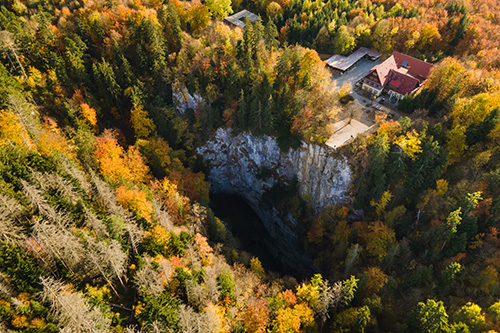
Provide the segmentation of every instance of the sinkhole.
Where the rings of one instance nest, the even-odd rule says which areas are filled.
[[[258,215],[244,198],[236,195],[224,193],[210,193],[210,205],[215,216],[224,221],[225,225],[239,242],[241,246],[240,250],[246,251],[251,256],[258,257],[266,271],[271,271],[284,275],[297,276],[296,272],[285,266],[275,254],[276,252],[273,248],[275,242],[267,230],[264,224]]]

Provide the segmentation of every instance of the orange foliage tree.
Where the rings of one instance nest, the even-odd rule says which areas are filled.
[[[153,210],[151,202],[146,198],[146,194],[142,191],[137,189],[127,189],[124,185],[116,189],[117,195],[117,200],[119,204],[133,212],[147,220],[148,222],[152,222],[151,221]]]
[[[102,135],[96,138],[94,155],[98,163],[100,169],[103,174],[113,180],[118,181],[123,178],[135,182],[142,182],[149,179],[149,169],[146,164],[144,158],[140,153],[137,147],[131,146],[126,153],[116,140],[115,135],[112,131],[105,131]]]
[[[269,313],[268,304],[267,300],[263,299],[263,300],[254,301],[250,301],[247,305],[243,311],[243,323],[245,328],[245,332],[258,333],[265,333],[266,329],[269,319]]]
[[[84,120],[87,124],[91,126],[91,128],[95,130],[97,125],[97,120],[96,113],[95,109],[91,108],[88,104],[84,103],[83,103],[81,104],[80,105],[81,113]]]
[[[43,128],[41,133],[38,139],[37,144],[38,149],[41,154],[48,156],[52,155],[57,152],[70,158],[75,159],[76,157],[74,146],[63,136],[61,135],[57,124],[53,119],[46,117],[44,120]]]
[[[176,184],[181,192],[194,201],[201,202],[208,202],[209,188],[209,184],[205,180],[204,174],[200,172],[194,173],[188,170],[184,170],[182,171],[174,171],[170,173],[168,178],[174,183]]]

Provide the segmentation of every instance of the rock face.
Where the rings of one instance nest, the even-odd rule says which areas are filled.
[[[287,183],[296,176],[301,196],[310,195],[312,206],[318,212],[327,205],[337,203],[345,199],[347,190],[351,182],[351,171],[345,158],[335,156],[334,151],[327,147],[304,143],[298,149],[282,152],[278,146],[276,139],[268,136],[256,137],[246,133],[233,137],[230,129],[218,129],[215,138],[197,150],[198,155],[203,158],[209,169],[208,179],[211,184],[211,191],[218,193],[225,193],[237,195],[243,197],[258,214],[271,235],[276,241],[276,257],[293,270],[303,274],[308,274],[315,270],[311,262],[299,249],[296,243],[297,237],[293,230],[296,222],[291,216],[284,218],[275,209],[261,199],[266,190],[271,189],[278,181]]]

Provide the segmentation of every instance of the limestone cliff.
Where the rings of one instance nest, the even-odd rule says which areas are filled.
[[[208,180],[211,184],[211,191],[238,195],[246,199],[263,221],[270,234],[277,242],[276,256],[293,270],[314,270],[313,266],[296,245],[297,236],[293,230],[295,222],[294,217],[283,218],[277,211],[262,200],[262,195],[278,182],[290,182],[296,175],[301,196],[308,194],[311,199],[312,207],[317,211],[330,204],[334,204],[344,200],[351,181],[351,171],[345,158],[335,156],[334,151],[327,147],[304,143],[296,150],[291,149],[286,152],[281,151],[275,138],[267,136],[256,137],[246,132],[233,137],[230,129],[218,129],[215,138],[196,150],[198,154],[203,159],[209,168]]]

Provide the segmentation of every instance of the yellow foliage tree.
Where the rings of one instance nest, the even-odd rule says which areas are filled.
[[[443,179],[440,179],[436,181],[436,194],[439,196],[443,196],[448,190],[448,181],[447,181]]]
[[[291,308],[287,308],[279,310],[277,315],[273,322],[273,327],[271,331],[273,333],[289,333],[304,332],[304,329],[313,325],[314,321],[314,313],[312,309],[305,304],[298,304]]]
[[[384,133],[386,133],[388,137],[388,140],[392,142],[393,141],[395,140],[396,135],[400,134],[401,130],[401,126],[400,123],[392,120],[388,121],[383,121],[380,125],[377,131],[377,135]]]
[[[383,286],[387,283],[388,277],[380,268],[376,267],[370,267],[366,272],[368,279],[362,290],[365,297],[370,297],[373,293],[378,293]]]
[[[157,159],[161,166],[167,170],[174,163],[173,167],[182,167],[182,164],[178,158],[172,159],[170,155],[172,149],[166,141],[160,137],[159,137],[148,140],[137,140],[136,145],[140,146],[145,155],[151,160],[153,159]]]
[[[300,326],[300,318],[295,315],[293,309],[289,308],[280,309],[276,318],[273,322],[273,328],[271,332],[276,333],[286,333],[299,332]]]
[[[142,191],[137,189],[127,189],[124,185],[116,189],[117,195],[117,200],[119,204],[135,213],[139,216],[145,218],[148,222],[152,222],[151,221],[153,210],[151,202],[146,198],[146,194]]]
[[[452,113],[453,119],[453,127],[462,126],[466,127],[472,123],[478,123],[484,120],[487,115],[494,109],[500,107],[500,93],[496,92],[497,93],[483,93],[476,95],[471,98],[465,98],[457,99],[454,105]]]
[[[135,105],[131,112],[131,120],[135,135],[136,139],[143,138],[148,138],[151,134],[151,133],[155,131],[156,127],[152,119],[148,117],[148,112],[144,110],[143,105]]]
[[[252,257],[250,261],[250,270],[257,274],[259,277],[263,278],[265,274],[264,270],[260,261],[257,257]]]
[[[28,133],[23,126],[16,115],[10,111],[0,110],[0,148],[10,144],[15,144],[19,146],[24,148],[31,149],[33,145],[30,138]]]
[[[210,303],[204,310],[207,316],[212,324],[212,332],[220,332],[220,333],[229,331],[227,320],[225,316],[226,312],[224,308],[221,306]]]
[[[378,202],[373,200],[370,203],[371,206],[376,208],[376,213],[380,216],[389,203],[392,198],[392,195],[390,191],[385,191],[382,195]]]
[[[144,236],[143,241],[146,246],[152,250],[157,253],[166,253],[168,249],[168,241],[170,236],[167,230],[159,225],[155,225],[151,230],[146,232]]]
[[[178,190],[177,185],[172,182],[166,178],[161,181],[156,180],[153,184],[153,187],[161,200],[164,204],[171,217],[180,222],[184,216],[188,213],[191,208],[190,202],[188,198],[180,194]]]
[[[310,307],[315,309],[318,305],[319,299],[319,290],[318,286],[314,286],[311,284],[302,283],[297,289],[296,296],[298,300],[299,304],[306,304]]]
[[[253,301],[249,301],[243,311],[243,321],[245,332],[254,333],[266,333],[266,327],[268,324],[269,319],[269,315],[268,302],[264,299],[265,300]]]
[[[124,161],[129,170],[127,178],[134,182],[143,182],[149,180],[151,177],[149,168],[146,164],[146,160],[140,152],[138,147],[134,146],[130,146],[127,151],[124,157]]]
[[[347,82],[341,86],[339,93],[339,98],[343,98],[347,96],[351,93],[352,88],[352,84]]]
[[[37,146],[39,152],[44,155],[48,156],[52,155],[57,152],[62,154],[72,159],[76,159],[75,149],[73,145],[65,138],[60,134],[57,128],[55,130],[51,130],[43,129],[38,139]]]
[[[397,138],[394,143],[400,147],[412,160],[417,160],[417,154],[422,152],[420,136],[414,129],[406,133],[406,135],[402,135]]]
[[[377,257],[381,261],[386,255],[388,250],[395,242],[395,234],[393,230],[381,222],[377,222],[371,223],[368,227],[368,231],[364,238],[366,242],[366,249],[370,255]]]
[[[455,126],[452,130],[448,131],[447,136],[447,146],[449,154],[449,163],[452,164],[458,162],[462,156],[464,152],[468,147],[466,143],[466,137],[465,133],[466,129],[465,126]]]
[[[453,94],[460,82],[465,70],[464,66],[457,60],[453,58],[446,58],[438,65],[434,67],[429,77],[426,81],[425,86],[428,90],[436,90],[438,93],[438,98],[443,101],[449,98]]]

